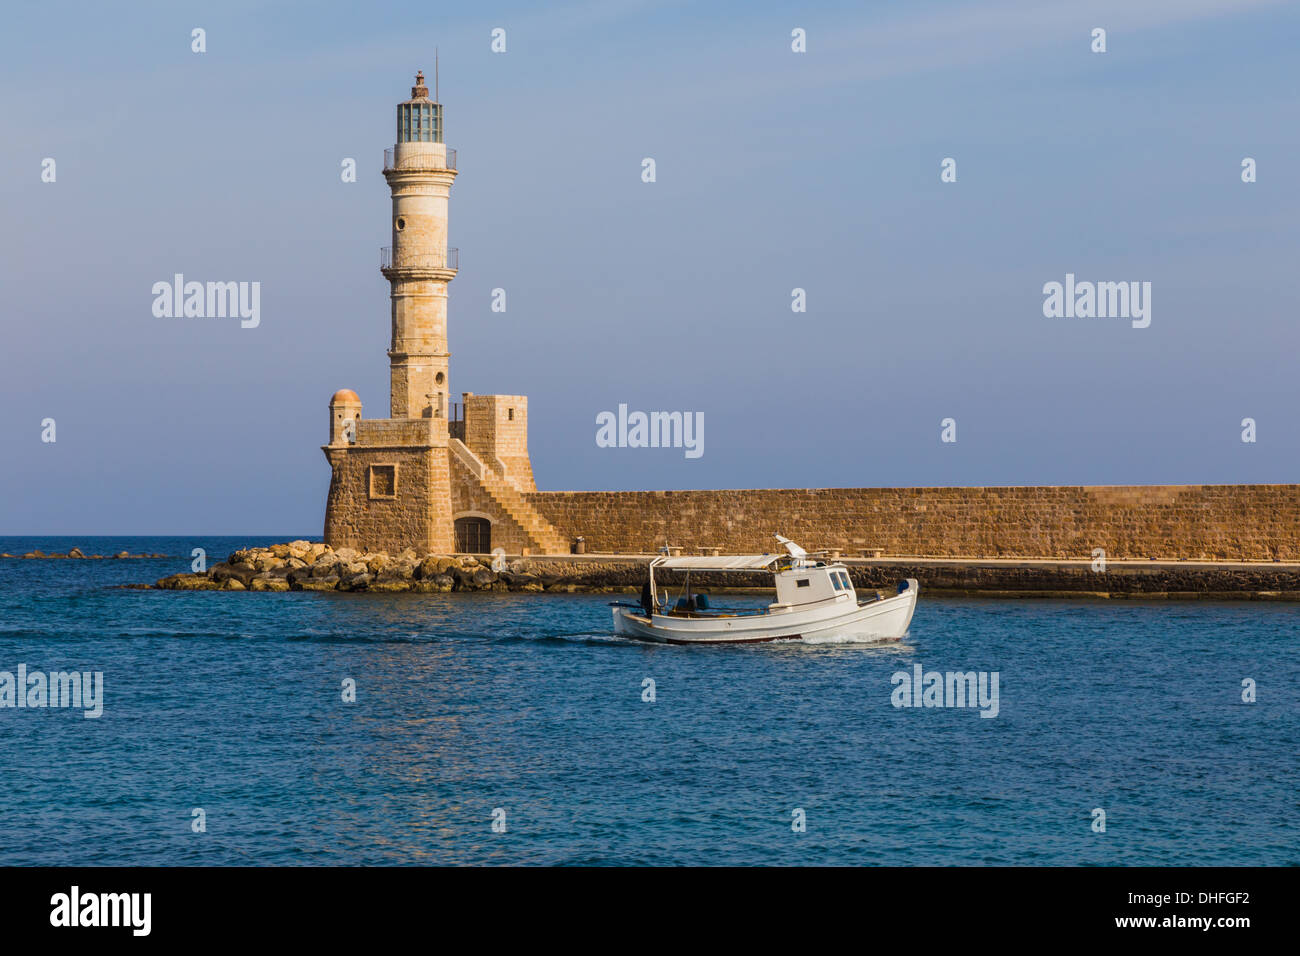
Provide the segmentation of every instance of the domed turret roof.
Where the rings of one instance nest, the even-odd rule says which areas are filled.
[[[361,401],[356,392],[350,389],[341,389],[333,395],[330,404],[355,403],[359,404]]]

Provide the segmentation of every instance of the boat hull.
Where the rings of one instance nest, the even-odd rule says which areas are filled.
[[[670,644],[708,644],[757,643],[784,640],[846,637],[866,641],[899,640],[905,635],[914,611],[919,591],[916,581],[909,578],[907,589],[894,596],[863,604],[834,602],[755,615],[688,618],[659,615],[649,619],[636,608],[613,607],[615,633],[624,636]]]

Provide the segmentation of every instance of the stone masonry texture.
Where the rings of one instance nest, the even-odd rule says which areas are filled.
[[[583,536],[589,553],[649,553],[665,545],[682,547],[688,555],[698,548],[717,547],[724,553],[767,553],[778,548],[772,534],[782,534],[810,549],[840,549],[846,557],[877,550],[886,555],[949,557],[1004,557],[1091,558],[1094,549],[1104,549],[1108,559],[1184,558],[1193,560],[1300,561],[1300,485],[1195,485],[1185,486],[792,489],[623,492],[534,492],[524,496],[567,540]]]

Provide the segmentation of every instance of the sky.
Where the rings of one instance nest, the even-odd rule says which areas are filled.
[[[389,298],[378,264],[391,222],[381,154],[394,140],[394,109],[438,51],[447,144],[459,152],[449,223],[461,270],[449,289],[450,391],[529,395],[530,453],[542,490],[1102,484],[1292,483],[1300,479],[1296,259],[1300,216],[1299,5],[1264,0],[885,2],[259,3],[10,4],[0,36],[0,399],[0,534],[320,534],[328,476],[328,397],[344,386],[360,393],[368,419],[387,415]],[[260,282],[260,322],[154,316],[152,286],[178,273],[191,280]],[[703,455],[676,448],[598,448],[596,416],[619,408],[703,415]],[[1045,316],[1045,283],[1150,282],[1151,322]],[[1245,157],[1256,160],[1256,182],[1241,181]],[[1093,29],[1106,30],[1106,53],[1093,52]],[[346,158],[356,159],[357,182],[341,180]],[[192,52],[193,29],[205,30],[206,52]],[[506,289],[506,312],[491,310],[496,288]],[[940,180],[946,158],[955,160],[956,182]],[[1243,419],[1255,420],[1255,442],[1242,441]],[[655,182],[643,182],[643,159],[655,160]]]

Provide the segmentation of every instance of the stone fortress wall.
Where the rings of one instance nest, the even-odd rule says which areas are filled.
[[[810,549],[839,549],[848,557],[877,550],[888,556],[1089,558],[1098,547],[1111,559],[1183,558],[1193,560],[1300,561],[1300,485],[1194,485],[1174,486],[793,489],[630,492],[534,492],[525,496],[566,541],[583,536],[588,553],[651,553],[665,545],[682,547],[687,555],[699,548],[718,547],[725,553],[765,553],[778,549],[772,535],[779,532]]]

